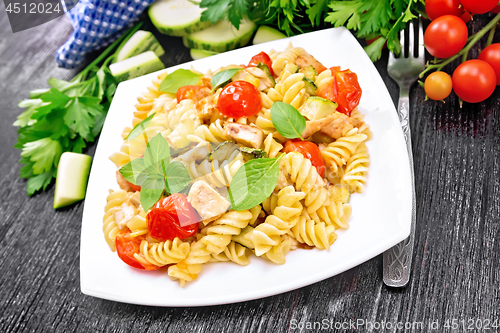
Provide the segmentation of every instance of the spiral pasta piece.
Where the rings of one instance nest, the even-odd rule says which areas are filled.
[[[222,120],[218,119],[209,125],[202,125],[195,129],[192,134],[188,135],[186,138],[193,142],[214,142],[212,143],[228,141],[229,139],[224,130]]]
[[[212,188],[220,188],[227,187],[238,170],[244,163],[242,155],[238,154],[235,158],[230,161],[226,160],[219,165],[219,161],[216,160],[211,162],[204,160],[198,165],[195,161],[187,162],[183,162],[187,169],[192,179],[204,179]]]
[[[173,241],[169,240],[164,242],[154,243],[150,243],[144,239],[140,245],[140,254],[134,254],[134,257],[142,264],[152,264],[161,267],[170,264],[176,263],[186,258],[190,250],[190,244],[182,241],[177,237]]]
[[[262,256],[263,257],[267,259],[276,264],[280,265],[285,264],[286,260],[285,259],[286,254],[291,250],[292,242],[287,238],[284,237],[288,235],[283,235],[278,245],[273,246],[271,249]]]
[[[284,146],[279,143],[273,138],[272,134],[268,134],[265,140],[264,141],[264,149],[267,154],[269,158],[274,158],[280,155],[281,148],[282,150]]]
[[[334,174],[338,172],[338,169],[345,165],[350,158],[354,153],[359,145],[360,144],[367,139],[367,135],[358,133],[358,128],[353,128],[345,136],[341,137],[334,142],[330,144],[325,148],[321,150],[321,154],[326,164],[329,169],[327,172],[331,171]]]
[[[117,235],[120,230],[116,221],[115,213],[121,210],[123,204],[128,200],[130,195],[127,191],[123,190],[118,190],[116,191],[110,190],[108,195],[106,199],[107,202],[104,208],[105,213],[103,217],[103,229],[104,237],[109,247],[113,252],[116,250],[115,245],[115,240]]]
[[[226,261],[231,261],[239,265],[245,266],[250,263],[249,257],[250,251],[245,247],[233,241],[231,241],[224,250],[218,254],[211,254],[215,261],[225,262]]]
[[[344,173],[342,177],[342,182],[344,182],[348,185],[350,192],[355,192],[362,193],[364,190],[364,185],[367,181],[367,177],[369,169],[370,161],[366,145],[363,143],[358,146],[355,152],[350,158],[347,162]]]
[[[306,51],[302,48],[298,47],[294,47],[290,44],[288,48],[284,51],[280,53],[279,52],[273,60],[272,67],[276,75],[280,75],[285,66],[290,63],[294,63],[297,58],[300,54],[305,52]]]
[[[297,239],[300,243],[304,243],[310,246],[314,246],[320,249],[329,249],[332,244],[334,243],[337,238],[337,234],[335,232],[335,227],[328,225],[328,226],[323,222],[318,223],[308,218],[307,214],[302,214],[298,220],[295,226],[291,228],[291,235]]]
[[[274,88],[270,88],[267,94],[270,100],[274,102],[278,101],[286,103],[291,105],[297,109],[302,105],[306,98],[305,82],[303,81],[304,75],[303,73],[295,73],[293,74],[286,70],[282,74],[278,79],[277,83]]]

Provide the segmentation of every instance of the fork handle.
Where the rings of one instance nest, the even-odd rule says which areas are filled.
[[[412,191],[412,205],[411,228],[409,237],[383,253],[383,281],[387,286],[396,287],[404,287],[408,282],[410,277],[416,220],[416,201],[414,177],[413,161],[410,126],[409,121],[409,101],[408,92],[401,89],[401,93],[398,105],[398,115],[400,120],[406,143],[408,152],[410,167]]]

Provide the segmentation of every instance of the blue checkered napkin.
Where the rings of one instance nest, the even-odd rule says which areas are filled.
[[[124,0],[120,1],[116,0],[63,0],[63,5],[74,29],[73,33],[69,38],[56,52],[56,61],[60,67],[69,68],[73,68],[79,66],[83,61],[86,54],[91,51],[98,49],[107,45],[119,36],[117,32],[129,26],[138,19],[139,15],[155,0]],[[66,8],[72,8],[69,12]]]

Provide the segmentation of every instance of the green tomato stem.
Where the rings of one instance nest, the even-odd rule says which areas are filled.
[[[486,46],[490,46],[492,44],[496,29],[497,25],[495,23],[495,26],[491,29],[488,37]]]

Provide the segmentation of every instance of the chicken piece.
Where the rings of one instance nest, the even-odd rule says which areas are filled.
[[[247,72],[255,77],[259,78],[260,80],[258,87],[257,87],[259,91],[261,91],[274,87],[275,84],[274,84],[264,70],[261,69],[256,67],[250,67],[246,69]]]
[[[315,120],[310,121],[306,121],[306,127],[301,136],[305,139],[309,138],[311,136],[315,133],[319,131],[326,126],[327,126],[334,120],[334,116],[333,115]]]
[[[227,123],[225,127],[225,132],[228,137],[232,138],[235,142],[257,149],[261,149],[264,139],[264,134],[262,130],[258,128],[253,126],[240,124],[236,123]]]
[[[188,200],[191,204],[196,210],[200,216],[204,221],[211,219],[225,213],[230,206],[230,202],[223,197],[216,191],[206,182],[203,180],[197,180],[192,186],[188,194]]]
[[[119,229],[123,229],[126,225],[126,224],[130,219],[136,215],[136,208],[128,202],[124,202],[119,209],[115,211],[114,216],[116,224],[117,224]]]
[[[320,129],[320,132],[329,136],[334,139],[338,139],[338,138],[342,137],[343,133],[345,133],[350,130],[354,127],[351,118],[340,112],[336,112],[336,113],[332,115],[333,119],[329,124],[324,127]]]
[[[130,185],[130,181],[129,183],[117,169],[116,174],[116,178],[117,182],[121,189],[126,191],[128,192],[132,192],[134,191]]]
[[[215,103],[213,101],[213,95],[210,95],[198,101],[196,104],[197,113],[199,118],[202,123],[206,121],[211,119],[211,118],[217,110]]]
[[[297,58],[295,62],[299,67],[300,68],[304,68],[311,65],[315,68],[317,74],[321,73],[322,72],[327,69],[326,67],[317,60],[311,55],[307,53],[301,53]]]
[[[141,206],[140,197],[140,191],[138,191],[134,193],[134,194],[130,196],[130,202],[137,208],[139,208]]]

